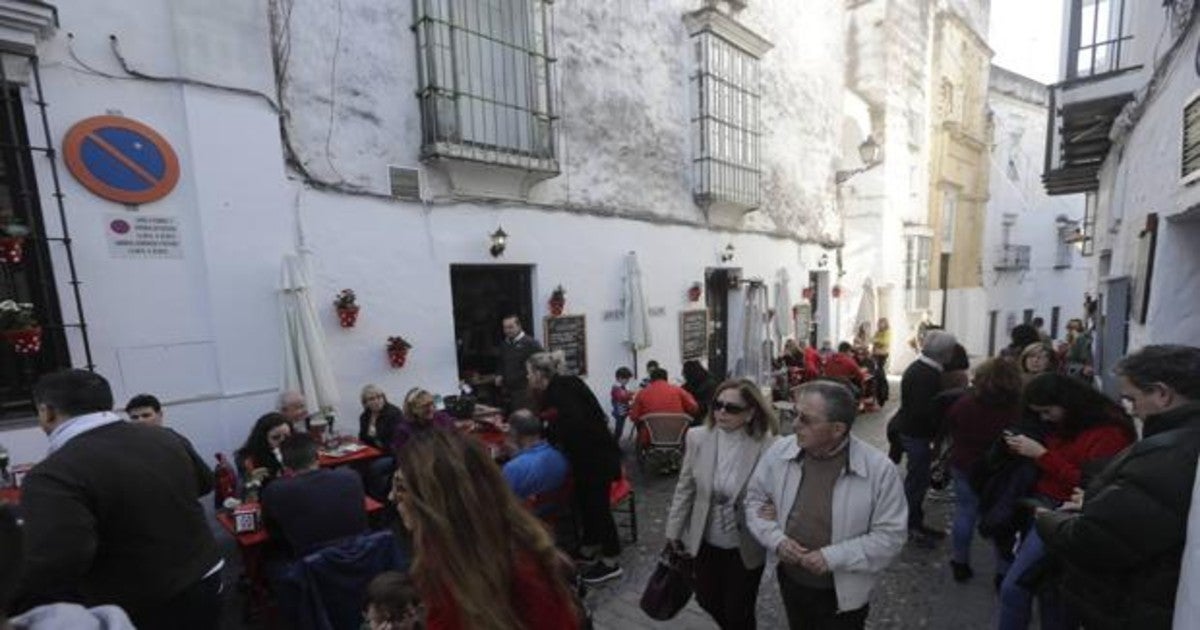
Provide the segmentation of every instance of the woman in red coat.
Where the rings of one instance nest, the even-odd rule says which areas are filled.
[[[580,612],[564,578],[562,561],[545,527],[514,496],[491,458],[478,441],[454,432],[432,431],[413,436],[400,451],[391,496],[405,525],[413,534],[414,561],[409,571],[427,611],[426,627],[430,630],[573,630],[579,628]]]
[[[1025,405],[1051,427],[1042,443],[1025,435],[1008,434],[1004,440],[1011,452],[1033,460],[1039,470],[1032,498],[1053,509],[1072,498],[1073,491],[1084,484],[1085,469],[1098,469],[1108,460],[1134,442],[1137,435],[1132,422],[1116,403],[1080,380],[1056,373],[1046,373],[1036,377],[1025,386],[1023,396]],[[1004,630],[1028,628],[1031,616],[1033,594],[1020,582],[1023,575],[1045,555],[1044,544],[1032,527],[1025,536],[1001,585],[999,629]],[[1040,598],[1041,627],[1045,630],[1076,627],[1065,608],[1048,595]]]

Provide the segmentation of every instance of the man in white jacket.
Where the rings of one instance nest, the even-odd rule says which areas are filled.
[[[798,388],[795,399],[797,413],[793,437],[782,439],[765,452],[748,486],[745,507],[747,525],[753,535],[780,559],[777,574],[790,628],[863,629],[867,617],[869,596],[880,574],[899,553],[906,539],[907,505],[901,480],[894,464],[881,451],[849,434],[858,405],[847,387],[833,381],[814,381]]]

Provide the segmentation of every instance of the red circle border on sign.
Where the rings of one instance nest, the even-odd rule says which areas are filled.
[[[70,128],[63,139],[63,153],[65,164],[74,177],[87,189],[100,197],[125,204],[136,205],[154,202],[167,196],[178,182],[180,171],[178,159],[173,149],[164,137],[148,126],[135,120],[119,116],[104,115],[84,119]],[[99,128],[122,128],[144,136],[156,146],[163,158],[164,172],[162,179],[147,190],[133,192],[110,186],[97,178],[88,170],[82,159],[82,146],[87,137]]]

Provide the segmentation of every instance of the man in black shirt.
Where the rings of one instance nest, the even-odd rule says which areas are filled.
[[[532,404],[526,371],[526,362],[533,355],[542,351],[542,347],[535,339],[523,332],[519,316],[512,314],[503,318],[502,325],[505,340],[500,344],[497,384],[502,390],[506,408],[510,411],[523,408],[530,408]]]
[[[40,425],[50,438],[49,456],[33,468],[24,481],[21,503],[25,524],[27,556],[20,605],[24,607],[55,601],[77,601],[87,605],[116,604],[124,609],[139,629],[216,628],[219,620],[222,558],[198,499],[212,491],[212,473],[185,438],[166,428],[126,422],[112,412],[114,402],[110,385],[101,375],[83,370],[67,370],[44,376],[33,390]]]
[[[319,547],[337,540],[367,532],[367,521],[364,506],[365,494],[361,477],[350,468],[320,469],[317,444],[306,433],[292,434],[280,446],[284,465],[293,475],[279,479],[264,488],[262,498],[264,514],[269,526],[280,531],[289,546],[293,556],[303,556]]]

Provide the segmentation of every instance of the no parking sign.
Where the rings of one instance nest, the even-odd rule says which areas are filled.
[[[67,133],[63,142],[64,159],[69,171],[87,189],[97,195],[116,202],[135,205],[153,202],[164,197],[171,192],[179,179],[179,165],[177,157],[169,143],[153,129],[137,121],[119,116],[105,116],[90,117],[77,123]]]

